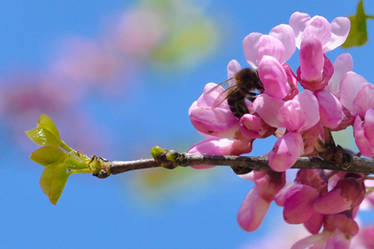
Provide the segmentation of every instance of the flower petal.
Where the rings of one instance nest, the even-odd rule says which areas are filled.
[[[373,108],[374,108],[374,85],[369,83],[366,83],[361,87],[353,101],[353,111],[354,113],[358,113],[359,115],[364,116],[367,110]]]
[[[353,72],[347,72],[344,76],[341,82],[339,91],[340,93],[340,100],[343,106],[347,108],[352,114],[355,114],[354,110],[354,106],[353,102],[357,94],[360,90],[367,82],[365,78],[358,74]]]
[[[264,56],[260,63],[258,68],[258,72],[260,79],[264,86],[265,91],[263,92],[272,97],[282,99],[288,95],[291,89],[287,81],[288,80],[287,75],[284,69],[280,63],[274,57],[270,56]]]
[[[291,26],[286,24],[280,24],[272,29],[268,34],[276,38],[281,41],[285,49],[285,55],[282,61],[278,61],[282,64],[285,63],[292,55],[295,52],[296,48],[295,35],[293,30]]]
[[[232,60],[228,63],[227,68],[227,79],[233,78],[237,72],[238,72],[242,69],[240,63],[236,60]],[[236,83],[232,80],[229,80],[230,84],[230,86]]]
[[[360,151],[362,155],[369,157],[370,157],[374,156],[374,148],[371,143],[366,136],[365,131],[363,124],[363,122],[359,115],[357,115],[354,122],[353,128],[353,132],[356,144]]]
[[[313,211],[312,210],[312,214],[308,220],[304,222],[304,225],[307,230],[311,233],[313,234],[317,234],[322,226],[323,224],[324,215],[321,214],[317,212]]]
[[[274,98],[266,94],[261,94],[259,95],[258,95],[253,103],[253,107],[255,112],[268,124],[273,127],[280,127],[281,123],[279,112],[280,109],[284,103],[284,101],[280,99],[276,98]]]
[[[229,139],[208,139],[200,142],[192,146],[188,151],[188,153],[194,154],[198,154],[219,155],[229,155],[231,151],[231,147],[233,142]],[[197,166],[192,166],[192,168],[199,169],[204,169],[208,168],[215,167],[214,165],[195,165]]]
[[[257,69],[257,64],[258,66],[259,61],[257,61],[258,55],[257,44],[262,35],[261,33],[250,33],[250,34],[246,36],[243,40],[243,47],[245,58],[247,62],[252,68]]]
[[[302,39],[314,38],[319,40],[323,47],[326,43],[327,44],[331,37],[331,26],[327,19],[321,16],[313,16],[307,23],[302,35]]]
[[[273,170],[278,172],[282,172],[286,170],[292,166],[303,152],[303,142],[302,138],[300,134],[295,132],[289,132],[279,139],[278,139],[273,148],[271,152],[268,153],[269,165]]]
[[[296,40],[296,44],[297,48],[300,48],[301,40],[303,31],[304,31],[306,24],[311,18],[310,17],[307,13],[295,12],[290,16],[289,23],[292,28],[293,28],[295,34]]]
[[[256,230],[260,225],[270,206],[271,202],[263,199],[259,194],[255,186],[247,195],[244,200],[237,216],[237,220],[240,226],[246,231],[251,232]]]
[[[322,125],[332,129],[338,126],[343,119],[344,115],[341,103],[340,102],[333,94],[326,90],[321,90],[314,93],[318,100],[319,106],[320,118]]]
[[[241,117],[240,122],[240,130],[243,134],[249,138],[253,139],[256,138],[264,138],[271,135],[275,130],[276,129],[269,126],[269,125],[264,122],[261,118],[256,115],[250,114],[246,114]]]
[[[282,121],[282,127],[284,127],[291,131],[304,131],[314,126],[320,120],[318,101],[311,91],[307,90],[301,93],[296,96],[292,100],[286,101],[279,111],[280,118]]]
[[[298,224],[303,223],[309,219],[313,213],[313,201],[319,196],[319,192],[314,188],[307,185],[295,183],[292,187],[288,189],[284,205],[283,214],[285,221],[290,224]]]
[[[322,51],[322,45],[320,41],[314,37],[304,38],[301,43],[300,52],[300,65],[301,79],[305,81],[322,81],[322,76],[324,64],[324,55]]]
[[[340,55],[335,59],[334,64],[334,71],[333,75],[330,80],[327,87],[326,88],[336,96],[340,99],[340,91],[339,93],[341,80],[342,80],[345,73],[353,70],[353,62],[352,57],[349,53],[345,53]]]
[[[324,48],[324,52],[330,51],[336,48],[344,43],[349,33],[350,29],[350,21],[348,18],[344,17],[336,17],[331,23],[331,37],[329,41],[325,44]]]
[[[280,62],[286,61],[285,60],[285,56],[286,52],[282,42],[276,38],[272,36],[268,35],[262,35],[258,41],[257,46],[257,57],[255,61],[260,62],[264,56],[271,56],[273,57]]]

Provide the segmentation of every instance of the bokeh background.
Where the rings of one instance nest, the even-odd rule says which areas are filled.
[[[96,154],[112,160],[130,160],[148,157],[150,150],[154,145],[184,151],[202,139],[189,122],[187,109],[201,93],[206,82],[220,82],[226,79],[226,64],[233,58],[245,65],[241,41],[250,32],[266,33],[275,25],[288,22],[289,16],[295,11],[307,12],[311,15],[322,15],[331,20],[337,16],[348,16],[355,12],[357,1],[322,0],[306,1],[265,1],[157,0],[130,1],[112,0],[108,1],[86,0],[75,1],[19,0],[3,2],[0,11],[0,173],[0,248],[71,249],[80,248],[265,248],[270,238],[280,237],[285,241],[295,240],[300,233],[299,229],[282,225],[281,210],[273,206],[259,230],[254,233],[243,232],[236,223],[236,216],[241,203],[252,184],[234,175],[230,169],[222,167],[204,171],[189,169],[140,171],[114,176],[101,180],[88,175],[73,175],[69,179],[64,192],[57,206],[53,206],[39,188],[39,179],[43,168],[27,158],[37,147],[28,141],[23,131],[34,127],[40,114],[45,113],[51,116],[59,128],[63,138],[72,147],[89,154]],[[372,81],[374,77],[373,63],[374,43],[370,38],[374,32],[374,25],[368,21],[369,41],[365,46],[346,50],[339,49],[327,55],[333,60],[341,52],[351,52],[354,59],[354,70]],[[255,141],[253,154],[262,154],[271,150],[274,140]],[[341,144],[354,148],[349,132],[337,135]],[[365,9],[370,15],[374,10],[374,1],[364,1]],[[374,218],[367,212],[361,215],[362,224],[372,222]],[[295,71],[299,59],[295,56],[289,62]],[[288,248],[284,245],[278,244],[267,248]]]

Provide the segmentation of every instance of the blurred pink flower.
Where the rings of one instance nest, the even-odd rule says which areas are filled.
[[[77,85],[85,86],[88,82],[90,86],[94,83],[98,84],[114,82],[123,72],[127,70],[124,59],[120,57],[116,53],[116,51],[104,46],[96,41],[79,38],[66,40],[60,54],[56,59],[52,66],[52,70],[57,76],[66,81],[72,81]]]
[[[147,8],[134,8],[134,9],[124,12],[117,22],[111,36],[112,36],[114,47],[124,55],[134,57],[135,61],[143,57],[149,56],[152,52],[165,38],[167,28],[167,24],[165,19],[160,12],[155,9]]]

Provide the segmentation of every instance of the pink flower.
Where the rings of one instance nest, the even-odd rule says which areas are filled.
[[[255,187],[247,194],[239,211],[237,219],[240,226],[245,230],[249,232],[254,231],[259,227],[272,201],[274,200],[275,196],[284,185],[285,183],[285,173],[280,173],[268,171],[266,174],[261,174],[255,177]]]
[[[231,86],[235,84],[235,82],[232,78],[236,75],[235,74],[239,72],[242,68],[240,64],[237,60],[232,60],[228,63],[227,68],[227,79],[232,79],[230,80],[229,80],[230,86]]]
[[[254,114],[246,114],[241,117],[240,122],[240,129],[241,133],[249,138],[253,139],[258,138],[264,138],[269,136],[274,133],[275,129],[271,127],[267,124],[258,116]]]
[[[210,139],[204,140],[192,146],[187,152],[193,154],[224,155],[239,155],[245,153],[249,153],[252,149],[252,140],[246,141],[234,140],[226,139],[212,138]],[[196,169],[201,169],[210,168],[216,166],[204,165],[200,165],[196,166],[191,166]]]
[[[374,155],[374,109],[369,109],[365,114],[364,119],[363,121],[359,115],[356,116],[353,127],[354,129],[354,136],[356,144],[363,156],[373,157]]]
[[[164,16],[157,10],[149,8],[135,8],[122,14],[119,19],[112,33],[113,42],[117,50],[123,53],[127,56],[130,55],[136,59],[140,57],[148,56],[157,46],[159,46],[166,34],[167,30],[166,31],[167,24]]]
[[[350,29],[350,22],[348,18],[344,17],[336,17],[330,24],[323,16],[315,16],[311,18],[307,13],[296,12],[291,15],[289,22],[290,26],[293,28],[296,40],[296,45],[299,49],[303,40],[311,37],[319,40],[322,46],[323,53],[334,49],[343,44],[347,37]]]
[[[324,195],[315,200],[313,205],[315,210],[323,214],[334,214],[342,212],[346,210],[350,210],[354,208],[360,204],[364,198],[365,194],[365,190],[361,182],[356,179],[352,177],[348,177],[340,180],[334,188],[334,189],[330,191]]]
[[[342,17],[335,18],[331,24],[323,17],[319,16],[315,16],[312,18],[306,13],[295,12],[290,18],[290,25],[294,30],[296,37],[296,44],[300,51],[300,66],[298,70],[298,77],[303,87],[313,91],[323,89],[328,83],[333,74],[334,69],[329,59],[323,54],[341,45],[345,40],[349,32],[350,26],[350,22],[348,18]]]
[[[297,95],[291,100],[286,101],[283,105],[279,110],[281,127],[285,127],[290,131],[304,131],[309,129],[315,125],[320,120],[318,101],[311,91],[305,90],[305,91]]]
[[[289,59],[296,49],[295,44],[295,40],[292,28],[289,25],[283,24],[275,27],[270,31],[269,35],[265,35],[258,33],[252,33],[243,39],[243,47],[245,56],[247,61],[253,68],[258,69],[259,77],[264,86],[264,92],[270,96],[282,99],[290,95],[290,93],[295,91],[293,83],[292,75],[287,72],[288,68],[283,65]]]
[[[358,243],[362,245],[364,249],[365,248],[370,249],[374,248],[374,226],[372,225],[370,226],[364,227],[360,229],[360,232],[358,236],[357,236],[359,241]],[[356,248],[355,246],[354,248]]]
[[[234,116],[229,107],[226,101],[218,104],[220,105],[215,106],[217,98],[222,95],[225,91],[222,87],[217,85],[213,83],[209,83],[205,86],[203,94],[199,97],[197,101],[193,102],[189,110],[189,115],[192,123],[196,129],[200,132],[209,136],[224,137],[233,137],[235,133],[239,128],[239,120]]]
[[[256,69],[260,63],[264,56],[271,56],[275,58],[280,64],[284,64],[292,55],[296,49],[294,32],[290,26],[285,24],[282,24],[275,27],[270,31],[269,35],[264,35],[260,33],[252,33],[245,37],[243,41],[243,48],[246,59],[248,63],[252,67]]]
[[[253,103],[253,108],[255,113],[256,113],[269,125],[273,127],[281,127],[281,121],[282,119],[279,113],[281,107],[283,106],[284,102],[283,100],[273,97],[270,96],[266,94],[261,94],[259,95],[258,95]]]
[[[116,53],[109,49],[108,49],[98,42],[79,38],[67,41],[59,56],[53,66],[53,71],[61,78],[68,81],[73,81],[80,84],[90,82],[90,83],[113,82],[120,74],[123,70],[124,66],[124,61]]]
[[[303,152],[303,143],[302,138],[300,134],[296,132],[289,132],[277,140],[272,150],[268,153],[269,165],[273,170],[280,172],[284,171],[291,167],[295,163],[298,158]]]
[[[306,222],[311,216],[314,212],[313,207],[313,202],[319,195],[319,191],[312,187],[308,185],[296,183],[288,189],[285,200],[283,212],[283,215],[286,222],[292,224],[298,224]]]
[[[294,164],[298,157],[302,155],[304,146],[302,137],[300,133],[309,129],[318,123],[319,119],[319,108],[317,99],[312,92],[305,90],[305,91],[297,95],[292,99],[287,101],[282,101],[277,98],[271,97],[266,94],[262,94],[257,97],[253,104],[254,111],[267,123],[271,126],[279,128],[287,128],[287,133],[277,141],[272,150],[268,155],[269,159],[269,165],[276,171],[284,171]]]
[[[350,241],[339,231],[332,232],[326,231],[324,231],[324,232],[307,237],[296,242],[291,248],[292,249],[345,249],[349,249]]]
[[[323,224],[324,219],[324,215],[321,214],[313,210],[312,209],[312,214],[311,214],[309,219],[305,221],[304,222],[304,226],[309,232],[313,234],[317,234],[321,228]]]
[[[314,94],[318,100],[319,105],[320,121],[323,126],[327,127],[332,129],[337,127],[340,124],[344,117],[343,108],[340,102],[333,94],[326,90],[315,91]]]
[[[356,222],[352,219],[343,214],[339,214],[337,215],[332,215],[326,216],[324,223],[324,231],[319,234],[312,235],[296,242],[291,249],[303,249],[307,248],[320,249],[349,249],[350,245],[350,238],[358,233],[358,226]]]
[[[313,91],[322,89],[327,85],[333,74],[334,70],[333,66],[331,62],[322,52],[319,48],[316,49],[316,45],[308,44],[304,44],[307,43],[303,41],[302,46],[300,50],[300,66],[297,71],[297,76],[302,86],[306,89]],[[316,40],[312,40],[315,42],[320,43]]]
[[[334,64],[334,72],[330,80],[326,89],[332,93],[338,98],[340,98],[340,84],[345,74],[346,73],[353,70],[353,62],[352,57],[349,53],[345,53],[340,55],[335,59]]]
[[[358,74],[353,72],[346,72],[340,84],[339,91],[341,104],[351,112],[354,116],[357,112],[357,108],[355,107],[355,103],[360,103],[360,101],[366,102],[368,100],[356,99],[356,98],[361,89],[366,85],[371,83],[367,82],[365,78]]]

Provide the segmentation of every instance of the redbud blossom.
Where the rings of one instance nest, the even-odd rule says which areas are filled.
[[[318,16],[314,16],[312,19],[307,13],[296,12],[291,15],[289,22],[294,31],[296,40],[296,46],[300,48],[301,41],[306,37],[313,37],[319,39],[322,45],[323,53],[332,50],[343,44],[347,37],[350,29],[350,22],[348,18],[342,17],[336,17],[330,24],[324,17]]]
[[[284,63],[291,57],[295,50],[295,45],[294,32],[290,26],[285,24],[282,24],[275,27],[270,31],[269,35],[265,35],[258,33],[252,33],[245,37],[243,41],[243,48],[246,60],[250,66],[256,69],[260,62],[265,55],[271,56],[278,60],[280,64]]]
[[[335,59],[334,64],[334,72],[326,88],[328,90],[338,98],[340,98],[340,83],[346,73],[353,70],[353,62],[352,57],[349,53],[345,53],[340,55]]]
[[[255,187],[247,194],[239,211],[237,219],[240,226],[245,230],[249,232],[257,229],[260,225],[272,201],[274,200],[275,196],[284,185],[285,183],[285,173],[278,173],[269,171],[265,174],[255,177]]]
[[[230,82],[230,86],[234,84],[235,84],[235,82],[232,78],[234,77],[236,73],[240,71],[242,68],[238,61],[234,60],[232,60],[228,63],[227,68],[227,79],[232,79],[228,81]]]
[[[283,215],[286,222],[292,224],[298,224],[303,223],[309,219],[313,213],[313,201],[319,196],[319,192],[314,188],[310,186],[303,184],[295,183],[292,187],[288,189],[285,200],[283,212]]]
[[[359,115],[356,116],[354,123],[354,130],[353,128],[355,141],[362,155],[370,157],[374,156],[374,139],[373,135],[374,131],[374,109],[370,109],[366,112],[365,117],[363,121]]]
[[[296,132],[289,132],[283,136],[279,139],[278,139],[273,148],[268,154],[269,166],[275,171],[281,172],[286,170],[292,166],[296,161],[299,156],[303,153],[303,143],[302,138],[300,134]]]
[[[287,81],[288,81],[287,75],[284,69],[277,59],[271,56],[264,56],[260,62],[258,70],[259,77],[264,87],[264,92],[270,96],[282,99],[288,95],[290,91],[290,86]]]
[[[350,27],[350,19],[342,17],[335,18],[331,23],[321,16],[311,17],[306,13],[295,12],[290,19],[290,25],[279,25],[272,29],[269,34],[251,33],[244,38],[243,45],[245,59],[257,72],[264,88],[259,95],[255,96],[254,101],[246,101],[250,112],[241,116],[239,121],[232,113],[226,101],[220,101],[225,94],[223,88],[208,83],[199,99],[192,104],[189,113],[193,124],[200,133],[216,137],[199,143],[190,149],[190,153],[229,155],[239,155],[250,151],[253,140],[263,138],[273,134],[278,138],[268,155],[268,162],[272,171],[254,172],[240,176],[255,182],[255,186],[247,195],[238,213],[238,223],[245,231],[254,231],[259,227],[272,201],[283,207],[283,215],[286,222],[293,224],[303,224],[312,235],[296,242],[291,249],[324,249],[349,248],[351,237],[357,234],[359,225],[353,220],[365,196],[368,183],[363,183],[365,175],[342,173],[334,171],[312,169],[308,170],[299,170],[293,183],[285,183],[285,172],[302,156],[324,156],[335,143],[329,139],[329,131],[343,129],[353,124],[354,136],[358,147],[363,155],[374,157],[374,87],[361,76],[352,72],[353,66],[352,58],[348,53],[338,56],[333,66],[325,53],[341,45],[347,37]],[[295,51],[295,47],[300,48],[300,64],[296,77],[290,66],[285,63]],[[238,61],[232,60],[227,66],[228,79],[232,79],[242,69]],[[297,82],[305,89],[299,93]],[[232,140],[217,137],[232,137]],[[230,84],[236,84],[235,80],[230,80]]]
[[[255,139],[256,138],[264,138],[269,136],[274,133],[275,129],[266,124],[259,116],[252,114],[246,114],[241,117],[240,122],[240,129],[241,133],[249,138]]]
[[[340,124],[344,117],[343,108],[340,102],[333,94],[326,90],[315,91],[314,94],[318,99],[319,107],[320,121],[323,126],[327,127],[332,129],[337,127]]]
[[[364,188],[361,183],[357,180],[351,177],[345,178],[339,181],[332,191],[330,191],[316,200],[313,205],[315,210],[323,214],[334,214],[342,212],[346,210],[352,209],[359,205],[364,198],[365,192]]]
[[[204,140],[192,146],[188,151],[188,153],[196,154],[221,155],[238,155],[251,152],[252,148],[252,144],[250,140],[245,142],[234,140],[226,139],[212,138],[210,139]],[[193,168],[198,169],[203,169],[212,167],[216,166],[202,165],[192,166]]]
[[[197,130],[202,133],[208,135],[212,136],[227,137],[234,136],[235,132],[239,129],[239,120],[234,116],[229,107],[226,101],[222,102],[218,106],[214,106],[218,97],[226,91],[222,87],[217,85],[213,83],[209,83],[205,86],[203,94],[199,98],[199,99],[192,104],[189,110],[189,115],[192,123]]]

